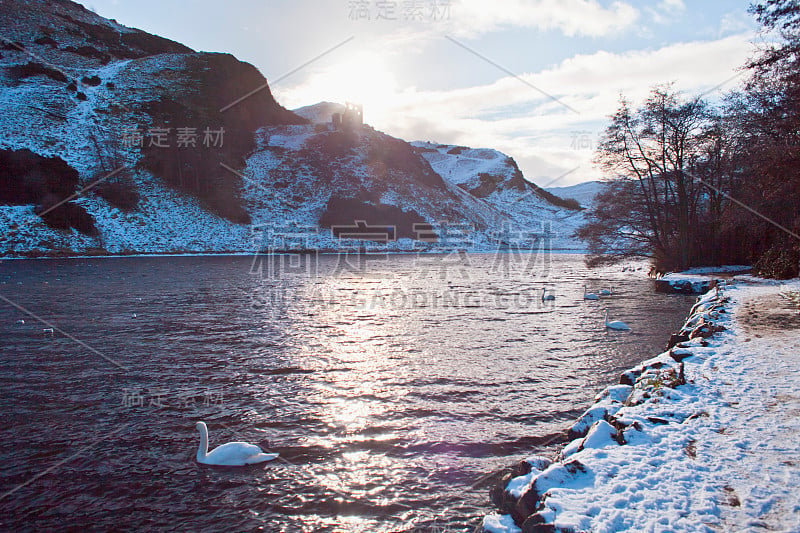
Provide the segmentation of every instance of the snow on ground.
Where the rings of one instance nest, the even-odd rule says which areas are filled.
[[[513,159],[507,155],[494,149],[476,148],[417,141],[411,143],[429,163],[434,171],[442,177],[453,189],[469,196],[495,219],[500,220],[508,232],[545,232],[550,235],[550,244],[554,250],[586,252],[586,245],[574,236],[575,232],[585,221],[584,213],[557,207],[538,195],[522,175]],[[481,191],[477,197],[466,191]],[[488,178],[495,180],[495,186],[491,186]]]
[[[606,187],[606,183],[598,181],[591,181],[569,186],[551,187],[547,187],[546,190],[551,193],[564,199],[575,199],[584,207],[588,208],[592,206],[597,195]]]
[[[333,237],[329,229],[319,227],[319,220],[333,194],[349,196],[376,186],[367,141],[354,149],[350,157],[337,159],[331,169],[315,167],[308,159],[308,141],[322,131],[317,124],[262,127],[256,134],[257,149],[249,155],[243,178],[242,198],[253,222],[252,226],[237,225],[214,215],[193,197],[179,193],[145,170],[137,169],[132,177],[139,191],[142,204],[133,212],[122,212],[90,191],[77,201],[95,218],[99,236],[91,237],[72,231],[50,230],[33,212],[33,206],[0,206],[0,227],[17,230],[0,240],[0,256],[165,253],[236,253],[256,250],[295,249],[337,250],[351,248],[393,252],[450,251],[456,246],[449,242],[427,243],[405,239],[387,243],[345,242]],[[413,176],[396,176],[380,197],[382,203],[417,212],[434,225],[441,236],[455,230],[438,227],[460,223],[473,230],[456,248],[476,252],[493,252],[505,245],[582,252],[584,245],[572,237],[575,229],[583,220],[583,214],[556,207],[534,193],[511,158],[495,150],[433,145],[424,155],[443,177],[447,191],[413,182]],[[120,102],[135,102],[146,94],[171,94],[185,83],[186,59],[183,54],[161,54],[136,60],[117,61],[85,72],[100,77],[100,85],[81,87],[86,92],[86,101],[74,102],[50,81],[0,88],[0,107],[25,110],[11,114],[14,122],[0,137],[0,148],[30,148],[40,154],[59,156],[79,171],[83,187],[111,170],[102,167],[93,135],[120,134],[123,127],[147,128],[149,118],[129,115],[122,124],[115,113],[106,112]],[[342,111],[339,104],[321,103],[297,111],[314,122],[329,122],[331,113]],[[24,101],[62,101],[65,121],[24,106]],[[301,240],[285,248],[281,242],[264,242],[270,233],[297,233]],[[128,168],[137,168],[138,153],[129,153],[124,162]],[[367,127],[363,133],[366,141],[382,135]],[[489,194],[472,194],[464,187],[490,190]],[[60,96],[47,99],[42,95],[56,91]]]
[[[800,280],[782,283],[741,276],[733,278],[719,294],[714,289],[702,297],[687,322],[687,331],[703,328],[714,335],[706,339],[698,335],[626,374],[633,383],[622,404],[613,404],[623,390],[618,386],[599,396],[601,406],[614,406],[607,416],[586,415],[595,420],[585,436],[567,445],[555,463],[533,479],[512,479],[506,491],[518,493],[521,482],[530,487],[520,498],[510,498],[516,507],[504,511],[530,516],[529,524],[538,520],[564,530],[602,532],[633,531],[800,531],[800,409]],[[484,520],[485,531],[510,532],[520,530],[509,522],[511,516],[492,515]],[[682,385],[679,359],[683,362],[686,383]]]
[[[466,186],[471,189],[480,185],[479,175],[483,173],[489,174],[502,175],[508,174],[509,169],[507,165],[508,156],[496,150],[490,149],[476,149],[451,145],[445,145],[418,141],[411,143],[415,147],[425,149],[423,155],[429,162],[436,172],[449,182]]]

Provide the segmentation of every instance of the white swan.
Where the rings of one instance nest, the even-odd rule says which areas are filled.
[[[629,331],[631,328],[625,323],[621,321],[616,321],[608,322],[608,312],[607,308],[604,312],[605,323],[605,327],[609,329],[624,331]]]
[[[206,424],[201,421],[196,423],[196,429],[200,432],[201,438],[200,444],[197,453],[197,462],[202,464],[224,466],[241,466],[260,463],[276,459],[279,454],[275,453],[264,453],[262,449],[255,445],[243,442],[231,442],[218,446],[209,453],[208,450],[208,430]]]
[[[587,289],[585,285],[584,286],[584,294],[583,296],[584,300],[599,300],[599,296],[597,294],[591,293],[587,293]]]
[[[608,296],[612,295],[612,290],[610,289],[602,289],[598,291],[598,294],[601,296]]]
[[[551,294],[545,294],[547,293],[547,289],[543,287],[542,297],[542,301],[553,301],[555,300],[555,296]]]

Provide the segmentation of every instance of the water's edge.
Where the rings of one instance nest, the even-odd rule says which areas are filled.
[[[565,466],[567,471],[573,468],[575,475],[581,475],[585,466],[577,460],[570,460],[571,453],[581,449],[587,437],[595,428],[599,422],[608,422],[616,431],[615,440],[624,445],[623,432],[630,427],[615,417],[616,412],[623,405],[629,405],[635,388],[644,374],[655,372],[664,375],[674,372],[676,379],[669,387],[685,384],[683,360],[693,355],[689,348],[696,343],[702,346],[707,346],[707,338],[724,329],[708,319],[709,313],[725,308],[727,300],[717,286],[724,286],[724,281],[709,277],[701,282],[695,281],[695,285],[703,290],[693,290],[690,294],[700,294],[687,316],[683,327],[671,336],[666,345],[666,351],[647,359],[623,372],[620,376],[617,384],[611,384],[598,394],[593,403],[566,429],[551,440],[548,444],[558,445],[562,450],[547,457],[537,455],[509,466],[502,471],[500,479],[491,486],[490,498],[502,518],[511,518],[501,524],[506,528],[511,528],[512,523],[524,531],[562,531],[549,522],[547,517],[537,512],[543,508],[547,495],[543,489],[535,486],[536,475],[545,471],[552,465]],[[510,482],[525,476],[531,477],[529,488],[521,495],[512,495],[507,490]],[[490,533],[498,530],[487,526],[485,520],[476,526],[475,533]],[[685,290],[678,293],[688,294]]]

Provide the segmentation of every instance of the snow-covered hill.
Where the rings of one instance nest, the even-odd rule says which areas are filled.
[[[364,126],[333,128],[330,117],[345,110],[341,104],[325,102],[289,112],[274,100],[262,75],[253,67],[226,54],[198,53],[180,44],[111,22],[68,0],[0,3],[0,25],[4,39],[0,57],[0,225],[0,256],[150,253],[250,252],[260,250],[319,248],[328,251],[351,247],[394,250],[485,250],[508,247],[582,248],[571,236],[583,214],[554,204],[545,192],[525,180],[512,158],[493,150],[405,142]]]
[[[584,208],[589,208],[593,205],[595,197],[605,188],[607,184],[599,181],[590,181],[570,186],[556,187],[549,187],[545,189],[549,192],[564,199],[571,198],[577,200]]]
[[[452,185],[470,196],[494,217],[498,226],[511,233],[537,232],[543,230],[549,232],[553,249],[572,250],[583,250],[583,245],[572,236],[576,229],[584,223],[584,213],[579,210],[565,208],[553,203],[554,199],[540,188],[526,180],[513,158],[496,150],[484,148],[480,149],[424,142],[414,142],[413,144],[431,165],[433,169]]]
[[[326,124],[331,123],[333,115],[337,113],[344,113],[346,106],[342,104],[329,102],[322,102],[315,104],[306,106],[294,110],[294,113],[308,120],[313,124]]]

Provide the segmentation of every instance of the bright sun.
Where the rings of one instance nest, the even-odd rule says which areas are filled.
[[[302,101],[302,106],[321,101],[330,101],[340,103],[351,102],[363,104],[366,122],[370,122],[370,117],[374,118],[387,112],[395,100],[397,92],[397,86],[395,77],[382,58],[377,53],[361,52],[344,59],[310,76],[307,83],[291,91],[294,100]]]

